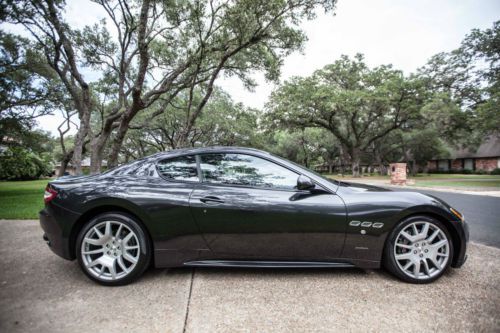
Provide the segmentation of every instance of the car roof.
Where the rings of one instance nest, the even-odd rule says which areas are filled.
[[[270,153],[260,150],[253,148],[233,146],[211,146],[207,147],[203,147],[187,148],[175,149],[168,151],[157,153],[152,156],[159,157],[167,157],[180,155],[195,154],[207,153],[226,152],[250,152],[268,155],[270,155]]]

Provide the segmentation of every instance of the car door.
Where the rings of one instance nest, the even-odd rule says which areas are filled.
[[[198,155],[202,183],[191,193],[190,204],[192,213],[208,245],[212,251],[221,256],[239,258],[323,260],[338,258],[344,243],[346,224],[346,212],[344,202],[334,194],[319,190],[314,193],[296,190],[298,173],[264,158],[247,154],[225,153],[214,153]]]

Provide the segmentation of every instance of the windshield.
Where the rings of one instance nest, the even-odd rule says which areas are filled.
[[[304,166],[292,161],[280,156],[274,154],[270,154],[281,159],[283,159],[292,164],[300,168],[301,169],[306,170],[306,171],[311,173],[318,177],[319,177],[335,185],[339,185],[341,183],[340,182],[334,179],[326,177],[317,172],[310,169]]]

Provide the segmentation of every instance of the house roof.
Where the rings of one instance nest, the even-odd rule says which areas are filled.
[[[450,159],[471,158],[477,158],[496,157],[500,157],[500,136],[492,136],[485,140],[476,150],[467,148],[463,149],[451,150],[450,153]]]

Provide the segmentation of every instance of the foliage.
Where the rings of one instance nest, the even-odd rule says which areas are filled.
[[[498,107],[500,92],[500,21],[495,21],[492,28],[483,30],[475,29],[465,37],[459,48],[447,53],[440,53],[431,58],[428,63],[419,70],[419,76],[426,79],[431,89],[448,95],[460,108],[463,117],[458,126],[460,135],[455,137],[455,143],[476,146],[490,135],[500,135],[500,111]]]
[[[50,161],[51,157],[47,154],[38,155],[20,147],[12,147],[4,151],[0,156],[0,179],[7,180],[21,180],[36,179],[44,175],[49,175],[53,169]]]
[[[26,125],[32,125],[34,119],[40,116],[51,113],[53,105],[54,96],[58,94],[57,90],[57,86],[53,84],[54,73],[51,70],[42,54],[37,51],[33,42],[19,36],[0,31],[0,121],[7,119],[13,119]]]
[[[239,77],[248,88],[255,85],[248,74],[262,70],[268,80],[277,80],[284,57],[292,52],[301,48],[306,38],[298,26],[301,21],[313,19],[318,8],[333,12],[336,0],[277,0],[201,1],[197,0],[179,1],[96,1],[107,14],[106,20],[82,29],[73,28],[65,20],[64,1],[49,1],[25,0],[21,1],[7,1],[2,19],[10,23],[22,25],[46,57],[49,65],[57,75],[80,121],[73,149],[73,161],[79,173],[84,144],[90,140],[91,170],[98,173],[108,141],[112,140],[107,163],[114,166],[132,121],[139,114],[159,103],[157,116],[171,104],[181,92],[188,92],[188,118],[186,131],[180,136],[178,146],[188,146],[187,137],[213,92],[215,81],[222,75]],[[89,69],[98,73],[96,80],[90,81],[83,74]],[[195,102],[192,97],[195,89],[203,96]]]
[[[364,62],[363,56],[358,54],[353,60],[344,55],[340,60],[315,72],[312,76],[305,78],[294,78],[286,82],[273,93],[268,105],[271,119],[281,126],[314,127],[323,128],[332,133],[338,140],[345,151],[350,157],[354,173],[357,174],[362,153],[366,152],[374,142],[386,136],[418,116],[419,111],[425,100],[425,92],[422,88],[422,82],[416,78],[406,77],[399,71],[394,69],[390,66],[380,66],[373,69],[368,68]]]
[[[246,108],[240,103],[235,103],[228,94],[217,88],[205,107],[206,112],[201,115],[193,126],[189,126],[189,109],[185,107],[189,100],[187,96],[181,94],[168,106],[168,110],[162,110],[161,115],[156,117],[150,116],[159,110],[152,109],[139,116],[131,125],[131,129],[122,150],[122,154],[126,159],[140,157],[157,152],[183,147],[182,141],[187,140],[187,145],[192,147],[197,146],[223,145],[244,146],[259,146],[259,134],[257,120],[259,115],[257,110]],[[192,97],[193,101],[202,98],[201,94],[195,91]]]
[[[327,130],[316,128],[306,128],[299,130],[280,130],[276,131],[269,129],[267,135],[269,135],[267,146],[267,150],[277,155],[288,159],[304,166],[311,168],[317,165],[321,165],[325,164],[333,166],[338,157],[338,150],[337,143],[333,136]]]

